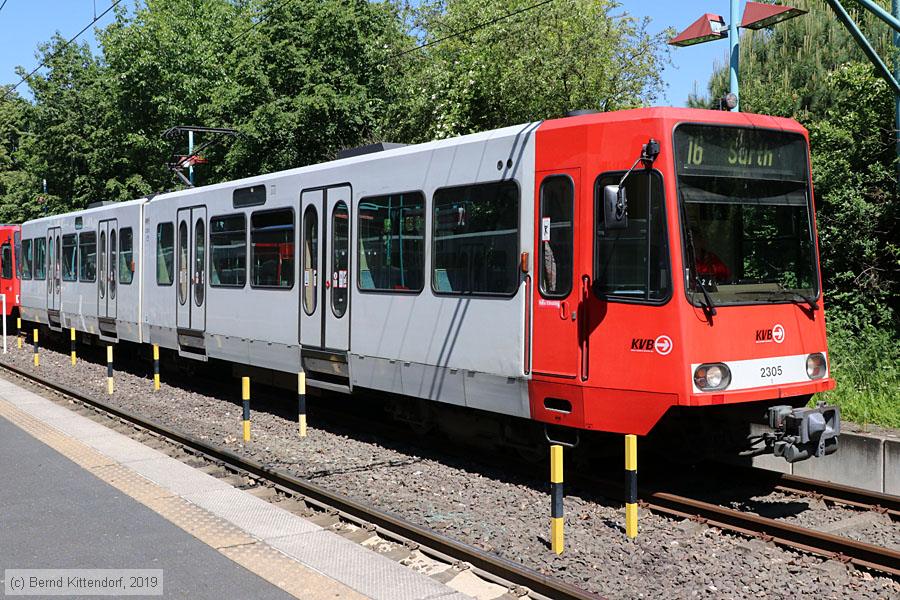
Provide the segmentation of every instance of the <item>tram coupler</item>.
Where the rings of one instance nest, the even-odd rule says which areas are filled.
[[[840,410],[838,406],[819,403],[813,408],[794,408],[788,405],[771,406],[767,412],[768,424],[775,431],[766,435],[766,446],[770,446],[775,456],[783,457],[787,462],[792,463],[814,457],[820,457],[834,453],[837,449],[840,430]]]

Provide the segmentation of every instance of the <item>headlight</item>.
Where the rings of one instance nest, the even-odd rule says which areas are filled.
[[[729,368],[724,364],[718,363],[700,365],[695,371],[694,376],[694,382],[698,388],[705,391],[720,390],[727,388],[731,381],[731,374]]]
[[[825,356],[821,353],[815,353],[808,356],[806,362],[806,368],[807,374],[810,379],[820,379],[824,377],[827,370],[827,366]]]

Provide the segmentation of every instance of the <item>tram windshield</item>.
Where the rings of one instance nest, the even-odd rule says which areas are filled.
[[[786,302],[813,304],[819,292],[810,205],[807,146],[803,136],[779,131],[703,125],[681,125],[675,131],[675,142],[685,267],[686,288],[693,303],[699,305],[709,300],[715,305]]]

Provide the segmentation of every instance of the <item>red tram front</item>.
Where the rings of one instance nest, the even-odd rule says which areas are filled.
[[[791,462],[835,451],[840,425],[839,410],[828,405],[805,409],[812,394],[835,387],[829,371],[807,132],[793,120],[741,113],[664,108],[589,115],[542,123],[536,134],[535,228],[531,408],[533,418],[548,423],[593,430],[642,434],[675,422],[687,438],[703,435],[696,424],[767,415],[771,431],[754,442]]]

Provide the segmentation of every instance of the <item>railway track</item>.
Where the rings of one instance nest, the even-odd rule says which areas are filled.
[[[538,599],[583,600],[602,600],[601,596],[537,572],[531,569],[412,523],[397,516],[369,506],[248,458],[243,457],[227,449],[213,445],[126,410],[112,406],[69,387],[6,364],[0,364],[0,369],[63,395],[81,404],[97,409],[115,419],[162,437],[193,455],[201,457],[237,473],[247,474],[252,479],[270,484],[280,491],[299,498],[321,509],[335,511],[342,517],[361,526],[373,525],[377,532],[395,541],[416,547],[425,554],[444,562],[468,564],[481,578],[506,587],[519,596],[528,596]]]
[[[371,523],[384,531],[432,549],[437,555],[472,564],[480,572],[511,584],[526,587],[541,595],[554,598],[597,598],[593,594],[548,577],[512,562],[451,539],[382,511],[368,507],[303,480],[239,456],[226,449],[218,448],[94,399],[69,388],[8,365],[0,365],[4,369],[170,439],[179,444],[283,489],[339,511],[355,519]],[[661,515],[698,521],[723,530],[772,542],[785,547],[849,563],[896,577],[900,575],[900,552],[879,546],[765,517],[659,489],[641,489],[639,495],[642,506]],[[773,490],[884,513],[896,522],[900,516],[900,497],[794,476],[765,473],[758,474],[773,480]],[[622,487],[620,482],[579,477],[572,481],[590,487],[609,498],[621,499]]]
[[[724,530],[759,538],[798,550],[812,553],[888,574],[895,577],[900,576],[900,552],[891,549],[812,529],[703,501],[683,495],[660,491],[639,491],[639,498],[644,507],[661,514],[696,520]],[[868,506],[873,509],[878,503],[873,503]],[[859,498],[862,491],[857,491],[857,498]]]

